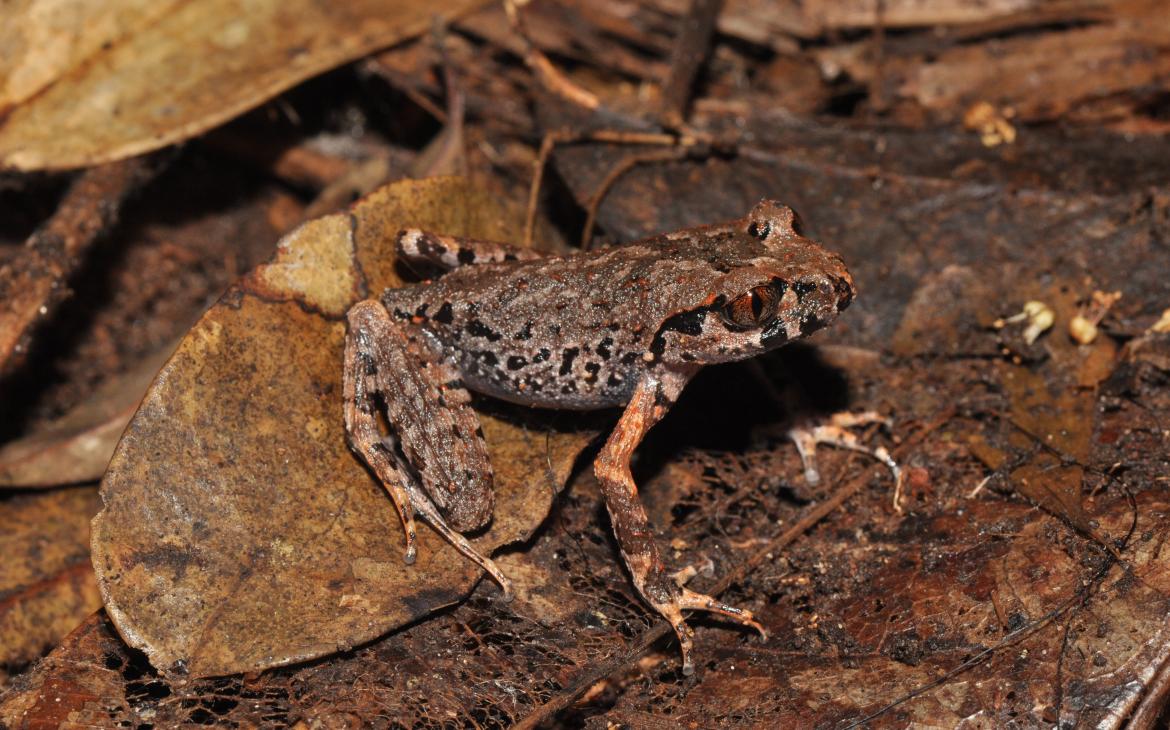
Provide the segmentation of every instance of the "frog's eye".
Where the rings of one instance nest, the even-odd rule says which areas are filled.
[[[775,314],[781,297],[779,292],[771,286],[758,286],[739,296],[723,307],[721,314],[725,323],[735,328],[748,328],[757,327],[771,320]]]
[[[771,223],[765,220],[763,221],[754,221],[749,225],[748,230],[749,235],[750,235],[764,241],[771,233]]]

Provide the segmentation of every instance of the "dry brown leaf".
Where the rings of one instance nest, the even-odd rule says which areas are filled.
[[[165,673],[204,676],[254,670],[316,657],[363,642],[465,596],[481,572],[429,529],[419,531],[418,562],[404,565],[402,528],[387,496],[347,447],[341,416],[341,359],[345,310],[363,296],[399,282],[393,266],[393,235],[404,226],[514,240],[516,216],[505,214],[484,190],[458,178],[392,184],[374,193],[348,212],[314,220],[285,236],[272,263],[258,268],[202,318],[161,372],[119,446],[102,487],[106,507],[95,521],[94,560],[108,610],[125,638]],[[483,552],[528,536],[542,520],[589,433],[558,432],[536,426],[515,425],[484,415],[482,420],[496,473],[496,503],[492,527],[475,541]]]
[[[143,6],[136,0],[80,7],[43,1],[0,5],[0,79],[9,78],[0,95],[0,167],[22,170],[59,169],[89,166],[147,152],[195,136],[259,104],[305,79],[424,30],[436,17],[456,15],[478,4],[472,0],[428,0],[424,2],[369,0],[339,4],[264,0],[243,6],[232,0]]]
[[[17,441],[6,444],[0,450],[0,487],[47,487],[98,480],[103,474],[119,438],[157,372],[174,348],[173,344],[153,354],[133,369],[104,383],[90,399],[41,430]]]
[[[1134,502],[1109,498],[1089,507],[1104,532],[1125,541],[1122,564],[1112,563],[1095,546],[1074,538],[1053,518],[1024,504],[976,500],[961,515],[948,508],[889,531],[872,529],[870,512],[838,517],[849,530],[824,530],[792,549],[752,579],[753,591],[788,574],[778,598],[760,602],[776,638],[766,645],[745,637],[730,640],[725,628],[700,628],[697,638],[706,666],[682,687],[670,651],[642,665],[647,679],[619,697],[608,718],[616,724],[648,727],[646,702],[669,708],[685,727],[843,727],[896,702],[874,727],[902,727],[911,720],[959,725],[964,717],[982,717],[993,727],[1022,717],[1037,725],[1041,716],[1060,717],[1067,725],[1118,728],[1122,709],[1150,701],[1150,678],[1164,660],[1168,578],[1161,556],[1170,507],[1158,493],[1142,492]],[[358,651],[307,666],[230,679],[177,683],[156,676],[121,643],[102,614],[90,619],[0,701],[0,723],[61,722],[169,726],[197,722],[254,726],[281,720],[315,726],[372,716],[392,707],[395,717],[425,725],[485,716],[501,726],[511,724],[628,638],[619,633],[627,606],[604,586],[621,579],[608,546],[591,541],[605,530],[593,516],[597,502],[566,507],[576,535],[538,542],[535,561],[516,555],[520,618],[470,605]],[[560,566],[566,561],[598,571],[565,575]],[[887,502],[885,495],[873,494],[869,506]]]
[[[1126,96],[1131,90],[1165,88],[1165,80],[1170,70],[1170,35],[1164,23],[1123,19],[1111,24],[1006,39],[992,46],[983,44],[950,48],[928,62],[917,56],[884,63],[882,73],[900,81],[896,94],[919,105],[939,121],[958,121],[972,103],[988,102],[1001,107],[1010,107],[1018,120],[1031,122],[1069,117],[1083,120],[1120,115],[1119,110],[1141,102],[1142,95]],[[850,67],[865,76],[860,66]]]
[[[89,559],[89,521],[99,507],[96,487],[86,487],[13,497],[0,502],[0,555],[3,562],[0,566],[0,685],[6,677],[4,669],[32,661],[72,630],[88,615],[100,606],[100,597]]]
[[[29,0],[28,2],[7,4],[0,11],[0,44],[7,52],[0,55],[0,111],[5,111],[29,99],[84,62],[88,58],[127,33],[127,29],[147,27],[173,10],[177,2],[149,2],[145,0],[124,0],[114,3],[79,3],[56,0]]]
[[[729,0],[720,16],[718,28],[721,32],[760,44],[782,48],[787,35],[810,38],[844,30],[871,27],[879,24],[887,28],[907,28],[997,22],[1007,22],[1015,16],[1027,21],[1029,14],[1040,14],[1046,9],[1043,0],[950,0],[925,3],[918,0],[885,0],[879,4],[869,0]],[[678,14],[683,13],[688,5],[684,0],[657,0],[654,4]],[[1097,9],[1097,5],[1075,0],[1068,4],[1070,12]]]

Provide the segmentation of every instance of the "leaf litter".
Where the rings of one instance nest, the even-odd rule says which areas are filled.
[[[1157,559],[1166,530],[1165,337],[1151,330],[1170,298],[1159,262],[1166,252],[1165,145],[1153,137],[1120,138],[1097,130],[1019,129],[1015,141],[988,148],[978,134],[917,127],[913,100],[896,108],[909,129],[818,120],[812,125],[721,95],[743,61],[725,47],[694,110],[716,127],[733,112],[753,143],[729,153],[630,169],[604,198],[597,217],[610,241],[737,214],[762,190],[795,203],[811,233],[843,252],[862,289],[857,305],[812,348],[789,348],[763,363],[772,380],[792,382],[821,406],[861,403],[896,416],[892,437],[907,443],[908,511],[896,517],[880,480],[870,481],[845,454],[824,454],[825,472],[861,484],[844,506],[731,586],[733,600],[760,613],[774,636],[766,645],[730,637],[726,628],[699,628],[697,649],[709,660],[693,680],[679,677],[670,652],[622,575],[587,476],[557,503],[553,518],[522,551],[501,556],[517,575],[517,606],[497,606],[483,583],[468,602],[333,658],[255,675],[177,682],[156,674],[142,655],[127,651],[100,615],[83,626],[0,703],[0,717],[56,717],[59,697],[76,719],[106,722],[382,722],[435,727],[454,721],[494,726],[547,720],[561,709],[586,726],[654,726],[668,712],[672,721],[747,727],[789,720],[799,725],[900,727],[914,722],[1079,723],[1108,727],[1157,712],[1158,668],[1164,661],[1165,573]],[[660,428],[637,464],[662,542],[680,566],[706,555],[723,577],[837,492],[802,484],[795,456],[776,437],[774,407],[761,414],[728,400],[727,390],[742,387],[759,406],[763,401],[749,371],[712,370]],[[556,152],[557,174],[583,206],[602,177],[628,152],[585,145]],[[1087,300],[1095,290],[1124,292],[1092,346],[1072,347],[1065,333],[1069,303]],[[1038,16],[987,6],[962,43],[994,45],[999,32],[1027,35]],[[1040,298],[1054,307],[1058,325],[1031,343],[990,325]],[[871,46],[894,55],[924,41],[911,8],[899,6],[890,15],[904,30]],[[501,71],[490,83],[468,77],[468,109],[484,108],[484,87],[504,96],[515,70],[486,53],[482,67]],[[646,33],[641,9],[588,41],[603,44]],[[1127,6],[1119,1],[1064,27],[1041,23],[1044,35],[1077,30]],[[1118,113],[1136,98],[1088,108],[1090,115]],[[881,76],[873,76],[865,103],[880,101]],[[1129,66],[1160,63],[1156,53],[1122,60]],[[396,546],[393,520],[381,519],[382,535]],[[569,46],[573,36],[560,32],[548,42]],[[731,425],[715,416],[749,414]],[[1158,123],[1139,114],[1133,126]]]

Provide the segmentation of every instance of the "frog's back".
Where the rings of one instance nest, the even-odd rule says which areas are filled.
[[[628,401],[661,304],[652,294],[656,266],[654,253],[636,244],[604,252],[586,253],[526,262],[462,267],[431,283],[387,291],[382,300],[393,317],[411,320],[428,330],[463,373],[466,384],[474,390],[502,399],[542,407],[590,409],[621,405]]]

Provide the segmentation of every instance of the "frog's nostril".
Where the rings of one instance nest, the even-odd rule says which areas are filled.
[[[817,285],[815,281],[805,280],[798,280],[792,284],[792,288],[797,297],[798,301],[802,301],[807,295],[813,292],[817,289]]]

